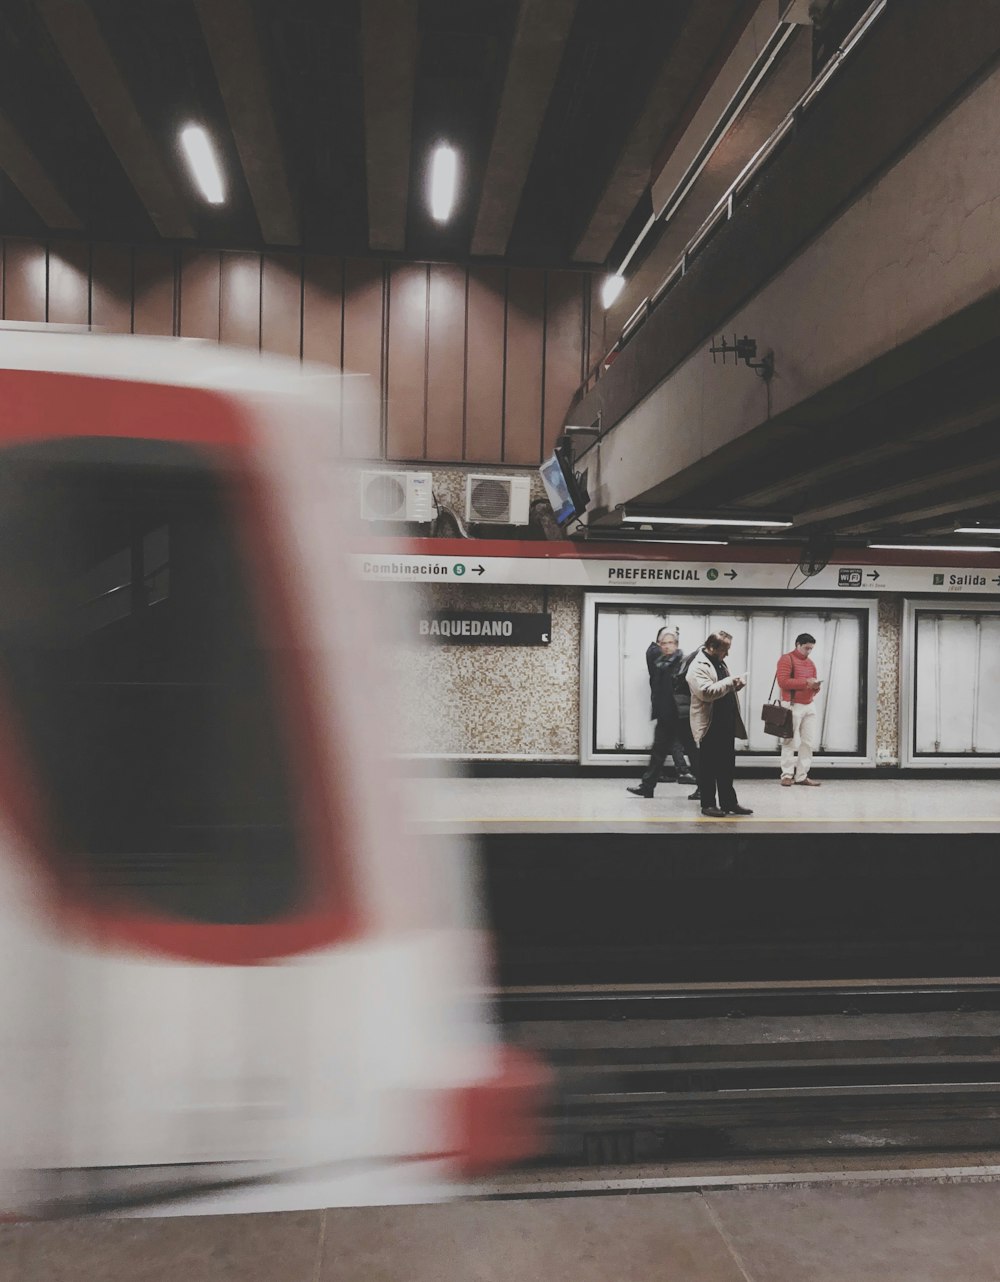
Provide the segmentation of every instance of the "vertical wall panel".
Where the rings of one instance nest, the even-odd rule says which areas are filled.
[[[218,341],[220,334],[220,296],[221,278],[220,253],[186,250],[181,253],[179,301],[179,331],[181,336]]]
[[[478,463],[501,462],[503,413],[505,297],[505,271],[496,267],[470,268],[468,285],[466,387],[465,421],[466,425],[465,460]]]
[[[47,261],[45,245],[34,241],[9,239],[5,243],[4,301],[4,320],[42,322],[46,321]]]
[[[49,252],[48,275],[48,319],[51,323],[85,325],[89,322],[90,302],[90,247],[84,242],[68,242],[52,246]]]
[[[561,431],[571,399],[582,381],[584,277],[577,273],[553,272],[548,275],[546,299],[543,428],[543,452],[547,457]]]
[[[227,253],[222,254],[221,273],[220,336],[223,343],[260,348],[261,260],[257,253]]]
[[[604,356],[607,346],[606,323],[606,313],[601,300],[601,279],[597,276],[592,274],[589,278],[589,323],[586,336],[587,345],[585,377],[589,377],[594,367]]]
[[[462,268],[447,266],[431,266],[429,291],[426,455],[430,460],[451,461],[461,458],[464,430],[465,372],[466,273]]]
[[[518,464],[538,463],[541,458],[543,322],[544,310],[544,279],[542,273],[525,269],[512,269],[509,275],[506,338],[504,438],[503,458],[505,463]]]
[[[381,396],[383,332],[383,267],[380,261],[368,259],[348,259],[345,264],[344,330],[343,344],[345,372],[370,375],[377,400]],[[344,423],[343,452],[350,458],[378,458],[382,456],[380,425],[376,422]]]
[[[261,346],[262,350],[299,359],[301,353],[302,281],[301,256],[289,253],[270,253],[263,256],[261,283]]]
[[[133,332],[137,334],[170,335],[175,334],[175,255],[173,250],[154,248],[137,248],[134,252],[134,287]]]
[[[132,301],[132,251],[127,247],[116,245],[93,245],[91,257],[91,322],[93,326],[113,333],[127,333],[131,331]]]
[[[425,458],[426,396],[426,344],[428,305],[428,270],[425,266],[404,264],[391,267],[389,275],[389,314],[387,360],[386,457],[395,460]]]
[[[339,367],[341,363],[342,321],[342,283],[343,263],[341,258],[307,256],[304,263],[303,292],[303,359],[320,361]]]

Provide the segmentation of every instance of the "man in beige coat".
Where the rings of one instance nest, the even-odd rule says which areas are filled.
[[[730,675],[725,660],[732,642],[732,636],[724,631],[710,635],[688,669],[687,680],[691,695],[690,723],[693,736],[699,748],[698,787],[703,815],[714,818],[752,814],[752,810],[739,805],[734,786],[735,760],[735,739],[747,737],[735,694],[746,685],[744,677]]]

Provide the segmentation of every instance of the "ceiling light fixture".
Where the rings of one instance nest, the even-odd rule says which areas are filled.
[[[225,197],[225,189],[222,175],[211,139],[203,127],[196,125],[189,125],[182,130],[180,136],[181,144],[192,175],[206,201],[214,205],[223,204]]]
[[[969,526],[955,528],[954,534],[978,534],[994,536],[1000,535],[1000,528],[994,527]]]
[[[870,550],[897,550],[945,552],[1000,552],[1000,547],[981,545],[931,545],[909,544],[868,544]]]
[[[603,308],[607,310],[616,301],[625,285],[625,277],[619,273],[608,275],[603,282],[601,295]]]
[[[750,528],[773,528],[784,529],[792,527],[792,521],[751,518],[691,517],[623,514],[622,519],[623,523],[636,524],[661,524],[685,526],[704,526],[713,527],[720,526]]]
[[[432,216],[437,222],[446,222],[452,214],[457,184],[457,154],[454,148],[445,144],[438,144],[433,152],[430,170],[430,204]]]

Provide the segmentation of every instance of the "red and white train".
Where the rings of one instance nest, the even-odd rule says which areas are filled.
[[[392,647],[397,618],[379,621],[346,564],[343,438],[374,409],[366,381],[198,343],[11,329],[0,335],[0,1212],[31,1215],[170,1202],[188,1211],[326,1205],[416,1196],[421,1178],[495,1166],[531,1150],[534,1074],[501,1046],[483,1003],[490,965],[461,845],[420,838],[393,767]]]

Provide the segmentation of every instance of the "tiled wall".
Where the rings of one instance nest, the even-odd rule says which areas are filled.
[[[878,624],[877,664],[876,761],[879,766],[893,766],[899,763],[899,670],[902,621],[902,600],[898,598],[886,598],[879,601]]]
[[[403,718],[404,752],[475,757],[578,760],[581,590],[573,588],[549,587],[546,609],[552,614],[552,637],[549,646],[509,647],[448,645],[403,647],[401,659],[406,672],[407,701]],[[428,608],[502,610],[531,613],[543,611],[543,589],[522,587],[498,588],[435,585],[427,588],[424,600]]]

